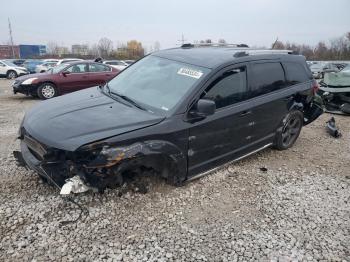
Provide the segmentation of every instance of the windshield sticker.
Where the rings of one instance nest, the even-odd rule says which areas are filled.
[[[200,71],[198,71],[188,68],[180,68],[177,73],[178,74],[187,76],[198,79],[204,74]]]

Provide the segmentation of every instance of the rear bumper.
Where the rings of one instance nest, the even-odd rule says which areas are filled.
[[[324,109],[323,109],[322,105],[320,105],[316,103],[312,103],[309,107],[308,109],[304,110],[304,125],[306,125],[314,121],[321,115],[324,113]]]

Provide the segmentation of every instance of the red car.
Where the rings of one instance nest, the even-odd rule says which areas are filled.
[[[18,77],[12,85],[14,94],[21,93],[34,96],[43,99],[49,99],[59,95],[65,94],[87,88],[104,84],[116,76],[120,71],[106,64],[87,61],[79,61],[66,64],[62,64],[53,68],[52,68],[45,73],[34,74]]]

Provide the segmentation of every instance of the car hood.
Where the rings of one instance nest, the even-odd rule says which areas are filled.
[[[48,75],[48,73],[36,73],[34,74],[30,74],[18,77],[15,79],[22,82],[23,81],[30,78],[36,78],[41,79],[46,78],[44,77]],[[50,74],[51,76],[51,73]]]
[[[48,146],[69,151],[73,151],[83,145],[99,140],[129,132],[156,124],[162,121],[164,117],[121,103],[103,94],[98,87],[94,87],[66,95],[41,102],[40,102],[27,113],[22,124],[27,133],[40,142]]]
[[[15,67],[16,70],[28,71],[27,70],[25,67]]]

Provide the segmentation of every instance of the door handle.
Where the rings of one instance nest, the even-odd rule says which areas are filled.
[[[240,113],[240,115],[241,117],[246,116],[251,114],[253,112],[250,110],[246,110]]]
[[[105,74],[105,76],[112,76],[109,74]]]

